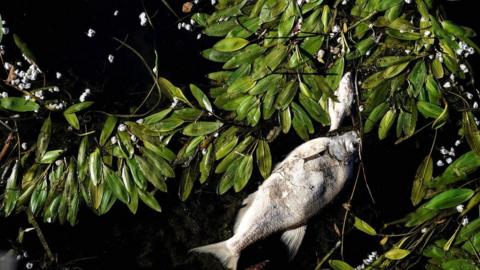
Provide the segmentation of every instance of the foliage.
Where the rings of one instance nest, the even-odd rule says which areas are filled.
[[[205,58],[222,64],[221,70],[207,74],[212,84],[205,90],[191,83],[188,89],[181,89],[152,71],[157,89],[164,99],[155,112],[142,119],[108,114],[102,126],[84,125],[81,120],[94,103],[69,101],[65,110],[50,106],[55,100],[42,100],[34,93],[48,86],[26,91],[8,82],[1,89],[16,90],[17,96],[0,98],[0,107],[10,120],[22,127],[16,116],[34,115],[44,119],[35,143],[22,151],[20,137],[13,138],[18,149],[2,159],[3,214],[7,216],[27,209],[46,221],[75,224],[79,207],[83,204],[99,215],[104,214],[119,200],[135,214],[141,201],[158,212],[162,210],[155,194],[176,186],[181,201],[186,201],[195,187],[218,178],[218,193],[223,194],[232,189],[239,193],[247,184],[255,168],[265,179],[273,168],[269,144],[283,133],[295,132],[301,139],[308,140],[315,131],[327,132],[329,124],[327,104],[345,71],[355,70],[355,86],[359,103],[356,125],[365,134],[377,129],[379,141],[395,135],[398,144],[425,129],[436,137],[447,127],[457,126],[472,150],[457,157],[440,175],[433,175],[432,151],[436,140],[420,165],[412,182],[411,201],[416,210],[400,220],[400,240],[380,233],[362,219],[355,217],[352,226],[374,237],[384,235],[381,244],[386,251],[373,261],[369,268],[406,268],[417,263],[419,256],[424,256],[428,269],[477,269],[480,244],[479,216],[464,227],[461,222],[478,204],[480,197],[478,179],[471,176],[480,166],[480,133],[465,88],[471,87],[466,57],[479,49],[471,39],[475,34],[470,28],[459,26],[445,19],[434,0],[416,0],[412,5],[400,0],[356,0],[344,5],[339,1],[312,0],[308,2],[287,0],[262,0],[258,1],[220,0],[211,14],[197,13],[191,17],[205,34],[217,39],[213,47],[201,52]],[[71,143],[53,147],[51,141],[62,141],[53,131],[68,126],[77,131]],[[33,54],[16,35],[15,43],[35,66]],[[353,269],[346,261],[330,260],[330,266],[335,269]],[[51,120],[59,113],[63,114],[65,122]],[[454,207],[465,203],[466,207],[457,213]],[[178,176],[180,184],[169,183]],[[172,141],[181,142],[177,148]]]

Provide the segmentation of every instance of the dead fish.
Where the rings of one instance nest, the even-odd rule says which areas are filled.
[[[234,235],[225,241],[192,249],[191,252],[211,253],[230,269],[236,269],[241,251],[251,244],[276,232],[283,232],[281,239],[289,249],[290,257],[294,257],[299,248],[306,230],[306,222],[336,196],[352,173],[354,163],[354,159],[359,141],[359,137],[356,132],[352,131],[332,137],[320,137],[304,143],[296,148],[281,162],[274,169],[269,177],[259,187],[257,191],[249,195],[243,202],[243,207],[239,212],[234,227]]]
[[[330,98],[328,101],[328,110],[330,118],[330,131],[336,130],[340,126],[342,121],[344,117],[350,115],[351,111],[351,107],[353,103],[353,94],[352,77],[351,72],[346,72],[342,78],[337,89],[334,94],[336,97],[336,101]]]

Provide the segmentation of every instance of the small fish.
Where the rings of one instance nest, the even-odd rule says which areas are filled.
[[[344,117],[350,115],[351,111],[351,107],[353,102],[353,94],[352,77],[351,72],[346,72],[342,78],[337,89],[334,94],[337,100],[329,99],[328,102],[328,110],[330,118],[330,131],[337,130],[335,129],[339,128]]]
[[[216,256],[228,269],[236,269],[241,251],[251,244],[276,232],[283,232],[281,239],[288,247],[291,259],[295,256],[299,248],[306,230],[306,222],[336,196],[352,173],[359,138],[356,132],[352,131],[332,137],[320,137],[304,143],[296,148],[281,162],[274,169],[269,177],[259,187],[257,191],[249,195],[243,202],[243,207],[239,212],[234,227],[234,235],[225,241],[192,249],[191,252],[210,253]]]

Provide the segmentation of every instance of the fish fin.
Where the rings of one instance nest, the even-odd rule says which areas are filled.
[[[213,255],[222,262],[222,264],[226,267],[230,269],[236,270],[239,257],[239,254],[235,254],[232,250],[229,249],[227,245],[227,241],[217,243],[213,244],[199,247],[191,249],[190,252],[205,253],[209,253]]]
[[[303,225],[305,226],[301,226],[294,229],[288,230],[283,233],[281,237],[282,242],[287,246],[289,253],[290,260],[293,259],[298,251],[304,237],[307,225]]]
[[[248,197],[243,200],[242,205],[243,206],[239,211],[236,218],[234,226],[234,233],[236,233],[244,215],[251,205],[255,198],[255,196],[256,192],[253,193],[248,196]]]

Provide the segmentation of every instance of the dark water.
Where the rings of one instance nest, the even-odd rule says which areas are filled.
[[[126,112],[140,101],[150,83],[146,69],[135,56],[111,38],[115,37],[124,40],[141,53],[153,68],[154,60],[153,47],[159,54],[159,73],[179,85],[195,82],[201,85],[206,83],[205,74],[216,66],[199,56],[199,52],[210,45],[212,41],[196,38],[196,34],[177,30],[177,19],[158,1],[110,0],[95,1],[91,0],[43,1],[13,0],[0,3],[0,12],[11,29],[26,41],[37,56],[41,67],[52,80],[57,70],[63,74],[61,85],[77,97],[87,87],[92,89],[97,108],[115,112]],[[212,257],[187,254],[192,247],[226,239],[231,236],[231,230],[240,201],[260,183],[256,174],[245,192],[220,196],[215,194],[215,179],[197,190],[185,204],[177,199],[173,182],[170,194],[158,196],[164,212],[159,214],[142,206],[134,217],[125,206],[117,205],[105,216],[97,217],[87,209],[81,209],[78,225],[74,227],[51,224],[41,224],[49,244],[57,256],[61,268],[84,269],[223,269]],[[369,184],[376,202],[372,203],[363,180],[358,186],[352,205],[353,212],[379,229],[386,222],[400,218],[411,210],[409,199],[410,183],[417,166],[426,153],[421,153],[432,140],[426,135],[394,147],[390,141],[379,143],[368,135],[366,141],[364,157]],[[242,252],[239,269],[268,260],[267,269],[313,269],[317,262],[338,240],[333,225],[342,226],[344,211],[341,204],[348,200],[352,187],[351,182],[336,200],[309,223],[305,239],[296,258],[291,262],[286,261],[286,252],[276,235]],[[346,236],[345,257],[349,262],[358,263],[377,246],[378,240],[353,230]],[[445,2],[450,19],[480,30],[472,1]],[[0,221],[0,251],[13,247],[19,226],[29,226],[23,215]],[[23,245],[16,248],[29,252],[29,256],[21,261],[21,269],[30,261],[37,267],[45,254],[35,235],[27,232]],[[294,135],[272,145],[274,161],[279,161],[300,142]],[[153,18],[154,28],[140,26],[138,16],[145,8]],[[98,33],[92,40],[85,34],[90,27]],[[181,1],[169,1],[180,15]],[[456,140],[452,137],[439,139],[446,144],[451,144]],[[107,63],[107,54],[115,55],[114,64]],[[113,11],[118,9],[119,15],[114,18]],[[478,56],[474,60],[478,64]]]

